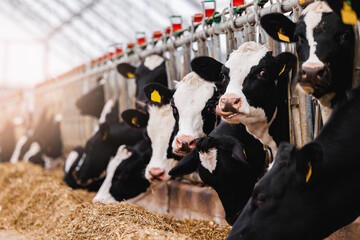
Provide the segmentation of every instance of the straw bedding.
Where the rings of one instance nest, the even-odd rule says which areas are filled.
[[[176,220],[169,216],[156,214],[126,202],[115,203],[107,205],[90,203],[95,194],[80,190],[72,190],[62,183],[62,170],[58,169],[54,171],[48,172],[37,166],[28,163],[8,164],[0,164],[0,231],[17,231],[31,239],[224,239],[230,230],[228,226],[220,226],[213,222],[194,220]]]

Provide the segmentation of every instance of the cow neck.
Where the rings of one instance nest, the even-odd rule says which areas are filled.
[[[272,155],[272,157],[276,155],[277,149],[277,145],[273,138],[269,133],[269,129],[271,125],[274,121],[277,115],[277,107],[276,107],[273,115],[271,120],[267,124],[267,121],[266,116],[263,120],[254,122],[255,123],[247,124],[246,126],[246,130],[257,139],[265,146],[267,146],[271,149]]]

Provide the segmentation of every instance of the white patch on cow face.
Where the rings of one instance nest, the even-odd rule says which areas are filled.
[[[238,111],[242,113],[249,114],[249,105],[247,100],[242,90],[244,81],[246,77],[249,73],[252,67],[258,65],[260,61],[266,54],[270,50],[266,46],[253,42],[247,42],[242,44],[238,49],[231,53],[229,59],[225,64],[226,67],[229,68],[229,73],[230,81],[222,98],[226,98],[227,95],[234,95],[241,98],[242,104]]]
[[[127,150],[125,145],[121,145],[118,150],[116,156],[111,160],[110,161],[107,167],[106,173],[106,177],[98,192],[92,201],[95,203],[100,202],[100,203],[104,203],[106,204],[116,202],[116,199],[111,195],[110,190],[112,184],[112,180],[114,176],[114,174],[116,170],[123,160],[127,159],[133,154]]]
[[[82,165],[83,164],[87,154],[85,153],[83,153],[83,154],[77,165],[75,169],[75,171],[79,171]]]
[[[109,100],[108,100],[104,106],[99,119],[99,124],[101,124],[105,122],[106,120],[106,115],[111,112],[111,111],[113,104],[113,100],[111,99]]]
[[[17,163],[19,160],[21,149],[24,144],[25,144],[28,139],[26,136],[21,136],[16,145],[13,153],[10,160],[11,163]]]
[[[211,174],[215,170],[217,162],[217,149],[215,148],[210,148],[208,152],[199,152],[199,155],[200,161],[204,168],[206,168]]]
[[[144,66],[148,68],[148,69],[152,71],[153,70],[159,66],[164,62],[164,58],[161,57],[157,55],[152,55],[147,57],[146,57],[144,62]]]
[[[203,131],[203,121],[201,113],[205,106],[207,101],[213,96],[215,88],[215,84],[204,80],[194,72],[191,72],[184,77],[181,81],[177,83],[175,92],[173,96],[174,102],[177,108],[179,116],[179,131],[174,139],[172,146],[175,149],[176,143],[175,138],[181,136],[189,136],[195,138],[205,137],[205,133]]]
[[[71,151],[68,156],[65,162],[65,166],[64,168],[65,174],[68,173],[71,167],[78,157],[79,155],[80,154],[76,151]]]
[[[309,5],[302,13],[305,17],[304,16],[304,21],[306,25],[306,36],[310,48],[309,53],[309,58],[301,65],[305,67],[309,67],[312,65],[316,64],[316,66],[320,67],[324,67],[324,63],[320,60],[316,54],[316,48],[317,42],[315,42],[314,37],[314,28],[319,25],[321,21],[323,13],[327,13],[332,12],[332,10],[328,5],[327,3],[320,1],[319,1]]]
[[[24,161],[29,161],[30,158],[35,155],[42,150],[41,149],[41,148],[39,143],[37,142],[33,142],[30,146],[29,150],[24,154]]]
[[[145,173],[146,180],[150,180],[149,170],[153,168],[159,168],[165,170],[165,176],[163,180],[170,180],[168,173],[177,163],[174,159],[167,159],[167,151],[172,132],[174,128],[175,124],[175,119],[173,115],[171,104],[167,104],[160,107],[156,106],[149,106],[148,112],[149,114],[149,118],[147,128],[147,133],[151,141],[152,155],[149,163],[146,168]]]

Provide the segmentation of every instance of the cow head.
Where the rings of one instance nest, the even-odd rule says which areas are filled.
[[[134,127],[146,127],[146,135],[151,143],[152,155],[150,161],[145,170],[145,176],[149,181],[156,180],[169,180],[170,178],[168,171],[177,163],[174,159],[175,156],[169,150],[171,142],[173,138],[172,134],[175,126],[175,120],[170,103],[173,93],[173,91],[160,84],[153,83],[145,86],[144,90],[145,94],[149,101],[145,112],[137,110],[127,110],[122,113],[122,116],[125,122]]]
[[[97,86],[90,90],[79,98],[77,99],[75,104],[80,111],[80,114],[93,116],[97,118],[100,118],[101,113],[104,105],[105,105],[104,84],[105,80]]]
[[[144,86],[148,84],[153,82],[161,84],[167,87],[167,78],[164,58],[158,55],[153,54],[145,58],[141,63],[139,67],[135,67],[127,63],[120,63],[117,67],[118,72],[126,78],[132,79],[136,78],[136,100],[142,102],[146,102],[146,97],[143,91]]]
[[[322,205],[331,200],[325,197],[319,197],[318,191],[322,192],[323,187],[319,186],[319,177],[321,174],[323,158],[323,151],[321,146],[316,143],[311,143],[305,146],[300,150],[293,146],[287,143],[282,143],[279,148],[273,168],[261,178],[254,188],[252,195],[238,219],[228,237],[228,239],[258,240],[295,239],[323,239],[327,235],[321,235],[322,229],[325,224],[328,212],[322,212]]]
[[[105,204],[129,199],[136,196],[147,189],[149,182],[144,177],[144,169],[149,160],[150,146],[146,139],[140,141],[133,147],[129,147],[124,145],[120,146],[115,157],[109,162],[106,170],[107,174],[105,179],[97,194],[93,199],[93,203],[105,203]]]
[[[299,70],[296,78],[299,85],[307,94],[310,94],[319,100],[321,104],[327,107],[331,107],[345,96],[345,91],[351,87],[352,74],[353,70],[354,46],[354,33],[352,27],[343,23],[339,15],[334,12],[325,2],[319,1],[307,6],[296,24],[281,13],[275,13],[263,16],[261,20],[261,24],[268,34],[275,40],[285,42],[295,42],[299,63]]]
[[[215,112],[215,108],[221,88],[221,81],[220,74],[222,64],[211,58],[207,57],[198,57],[191,62],[191,66],[194,71],[186,75],[181,81],[176,83],[176,90],[173,96],[172,103],[173,110],[177,125],[174,132],[176,135],[172,143],[172,149],[174,153],[180,156],[186,156],[191,150],[195,148],[197,139],[205,136],[213,130],[217,121],[217,118]],[[205,69],[209,70],[206,73]]]
[[[264,167],[265,154],[261,143],[246,132],[244,126],[240,124],[232,125],[226,122],[223,122],[207,137],[199,139],[196,148],[186,156],[182,158],[176,166],[170,171],[170,175],[174,176],[178,176],[191,173],[198,169],[200,177],[204,183],[214,188],[218,194],[225,210],[227,222],[231,225],[234,223],[242,209],[251,195],[254,185]],[[242,142],[238,141],[240,137]]]
[[[296,57],[290,53],[282,53],[275,57],[273,57],[271,52],[264,46],[254,42],[247,42],[242,45],[235,51],[231,53],[229,58],[223,68],[223,72],[226,78],[229,78],[229,83],[224,94],[220,99],[216,109],[217,113],[226,121],[230,123],[241,123],[248,125],[263,121],[267,124],[270,123],[276,113],[278,91],[277,87],[280,81],[284,80],[288,73],[296,63]]]

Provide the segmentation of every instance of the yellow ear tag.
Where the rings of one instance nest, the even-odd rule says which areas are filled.
[[[108,136],[108,132],[106,131],[105,131],[103,136],[102,139],[104,142],[106,140]]]
[[[128,78],[135,78],[135,75],[132,73],[128,72],[127,74]]]
[[[151,94],[151,101],[161,103],[161,97],[158,91],[156,90],[154,90]]]
[[[357,23],[357,17],[356,12],[352,9],[350,4],[346,1],[344,1],[343,4],[343,9],[341,9],[341,11],[342,21],[346,24],[352,25],[356,25]]]
[[[247,156],[244,148],[243,147],[243,152],[246,159],[247,159]]]
[[[301,4],[305,3],[305,0],[299,0],[300,5]]]
[[[286,67],[286,64],[285,64],[279,74],[279,76],[283,73]]]
[[[306,177],[306,184],[308,182],[312,174],[312,166],[310,162],[308,164],[309,169]]]
[[[288,42],[290,42],[290,40],[288,36],[284,35],[286,33],[284,33],[282,28],[280,28],[278,34],[278,38],[283,41]]]
[[[138,127],[140,127],[140,126],[137,122],[137,117],[133,117],[131,121],[132,124]]]

